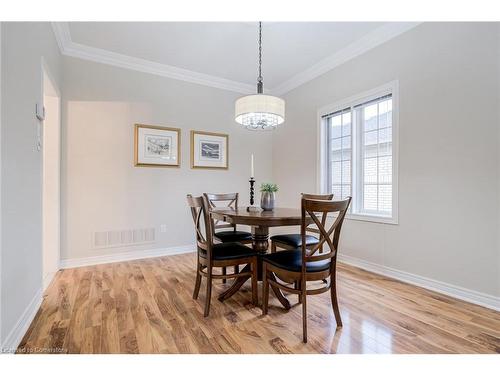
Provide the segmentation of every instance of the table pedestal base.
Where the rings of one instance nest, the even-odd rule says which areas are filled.
[[[256,226],[258,227],[252,227],[252,231],[253,249],[261,254],[265,254],[267,252],[269,244],[268,245],[269,233],[269,229],[270,228],[266,227]]]
[[[252,232],[253,248],[259,253],[258,258],[258,280],[262,281],[262,256],[267,252],[269,244],[268,242],[269,236],[269,227],[257,226],[252,228]],[[221,294],[218,298],[221,302],[229,298],[238,291],[241,287],[250,277],[249,276],[245,276],[234,279],[235,280],[231,287]],[[279,288],[271,286],[271,288],[280,302],[287,311],[291,307],[290,303]],[[248,265],[243,268],[242,272],[250,272],[250,266]],[[270,278],[276,282],[275,276],[271,274]]]

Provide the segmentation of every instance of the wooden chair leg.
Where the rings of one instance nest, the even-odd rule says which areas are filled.
[[[201,277],[202,277],[200,273],[200,266],[198,263],[196,273],[196,277],[195,286],[193,294],[193,299],[197,300],[198,296],[201,283]]]
[[[239,265],[235,265],[237,266],[234,266],[234,273],[237,274],[239,273]]]
[[[302,286],[300,285],[303,284],[299,281],[294,282],[296,283],[295,289],[302,290]],[[298,303],[301,304],[302,302],[302,294],[298,294]]]
[[[276,243],[273,241],[271,241],[271,253],[275,253],[276,251]]]
[[[205,304],[204,317],[208,317],[210,308],[211,297],[212,283],[212,279],[210,273],[209,276],[207,278],[207,282],[206,299]]]
[[[226,267],[222,267],[222,275],[226,275],[227,274],[227,270]],[[225,284],[226,284],[226,279],[222,279],[222,283]]]
[[[252,275],[251,279],[252,287],[252,302],[254,306],[258,306],[258,282],[257,284],[258,276],[258,269],[257,260],[255,257],[255,259],[251,264]]]
[[[263,304],[262,309],[262,315],[267,315],[268,311],[269,288],[266,263],[264,261],[263,263],[263,268],[262,273],[263,281],[262,279],[263,284],[262,303]]]
[[[336,283],[333,277],[331,277],[330,281],[331,285],[330,290],[332,302],[333,311],[335,316],[336,322],[338,327],[342,327],[342,322],[339,308],[338,304],[338,300],[336,290]]]
[[[306,286],[306,282],[302,283],[301,281],[301,295],[302,303],[303,333],[303,342],[307,344],[307,299]]]

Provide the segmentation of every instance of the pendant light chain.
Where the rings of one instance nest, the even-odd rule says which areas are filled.
[[[257,89],[258,93],[263,93],[263,86],[262,67],[262,22],[259,21],[259,71],[258,82]]]

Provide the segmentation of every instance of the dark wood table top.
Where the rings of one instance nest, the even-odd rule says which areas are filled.
[[[280,208],[278,207],[271,211],[265,211],[261,210],[257,211],[247,211],[246,207],[242,207],[237,209],[229,208],[215,208],[211,209],[211,213],[214,218],[225,221],[230,223],[255,226],[275,227],[276,226],[292,226],[301,224],[301,213],[300,209],[288,208]]]

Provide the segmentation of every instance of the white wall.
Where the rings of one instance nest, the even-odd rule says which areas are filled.
[[[400,106],[399,129],[399,225],[378,224],[351,220],[344,225],[341,253],[367,261],[491,295],[500,296],[499,203],[499,53],[499,29],[497,24],[436,23],[422,25],[342,65],[287,94],[287,121],[273,136],[273,162],[274,180],[280,185],[279,204],[299,206],[299,192],[316,192],[317,109],[394,80],[399,80]]]
[[[43,57],[55,80],[55,84],[60,85],[60,54],[51,27],[49,23],[4,23],[2,25],[2,77],[1,96],[2,104],[1,153],[1,193],[2,234],[1,243],[2,254],[1,271],[1,305],[2,345],[19,333],[12,330],[24,323],[23,318],[29,318],[24,314],[28,305],[39,302],[42,285],[42,214],[41,167],[42,153],[36,149],[37,131],[37,121],[35,117],[35,103],[42,103],[42,77],[41,66]]]
[[[198,194],[205,192],[241,192],[241,203],[248,202],[248,185],[251,152],[255,153],[256,177],[258,183],[272,179],[272,135],[268,133],[249,132],[237,126],[234,121],[234,100],[239,96],[235,93],[73,58],[64,58],[64,69],[62,191],[62,232],[61,255],[63,260],[89,257],[140,250],[173,248],[194,243],[194,229],[185,198],[187,193]],[[181,168],[167,168],[133,167],[133,132],[135,123],[151,124],[181,128]],[[229,170],[190,170],[190,146],[189,133],[191,129],[225,133],[229,134]],[[96,249],[91,245],[92,233],[96,231],[123,230],[146,227],[156,227],[156,243],[137,247]],[[166,234],[159,231],[162,224],[167,226]]]
[[[498,98],[497,105],[498,116],[500,120],[500,23],[497,23],[497,29],[498,27],[496,43],[497,47],[497,62],[498,60],[497,69],[497,86]],[[497,201],[498,205],[499,218],[498,222],[497,233],[499,248],[500,246],[500,197]],[[498,266],[497,283],[500,295],[500,252],[499,250],[498,259]],[[498,183],[500,187],[500,151],[498,151]],[[500,145],[500,130],[498,133],[498,141]]]
[[[2,32],[3,24],[4,23],[0,22],[0,347],[2,347],[3,340],[2,339],[2,307],[1,309],[2,301],[2,246],[2,207],[1,203],[2,191],[2,170],[1,166],[2,156],[2,146],[1,148],[2,140],[2,88],[2,51],[3,53]]]
[[[60,133],[61,129],[60,122],[60,99],[57,93],[53,87],[48,76],[44,75],[44,96],[45,118],[43,125],[43,146],[42,150],[43,154],[42,177],[42,209],[43,213],[42,222],[42,233],[43,273],[43,288],[45,289],[50,283],[55,273],[59,270],[60,226],[60,174],[61,144]]]
[[[496,78],[497,86],[497,94],[498,94],[496,106],[499,120],[500,118],[500,23],[497,22],[497,29],[496,38],[495,42],[497,47],[496,49],[497,55],[497,80]],[[497,201],[498,207],[498,213],[499,217],[497,229],[497,240],[500,248],[500,197]],[[498,295],[500,295],[500,250],[497,258],[498,270],[497,275]],[[498,186],[500,186],[500,149],[497,153],[498,157],[497,170],[498,182]],[[500,146],[500,128],[498,134],[498,141]]]

